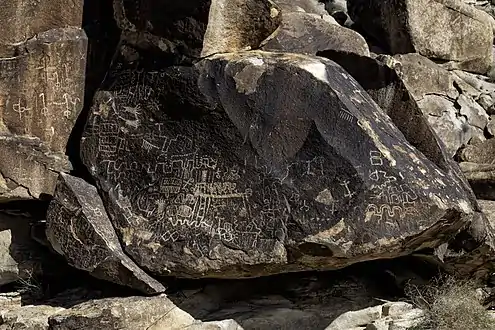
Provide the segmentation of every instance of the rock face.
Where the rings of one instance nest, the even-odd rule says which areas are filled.
[[[354,22],[361,26],[366,33],[378,40],[382,41],[392,54],[416,52],[427,57],[450,62],[450,66],[470,71],[482,73],[487,72],[493,60],[492,49],[493,33],[490,20],[485,13],[465,4],[459,0],[411,0],[389,1],[373,0],[369,1],[361,0],[349,0],[348,5],[349,13]]]
[[[447,164],[430,160],[415,149],[347,72],[333,62],[315,57],[259,52],[242,52],[211,57],[199,63],[201,90],[219,105],[219,110],[190,109],[181,113],[158,112],[160,74],[153,72],[136,73],[130,72],[112,78],[112,89],[97,94],[82,144],[83,160],[96,180],[124,249],[141,267],[161,275],[231,277],[263,275],[294,270],[339,268],[358,261],[406,254],[418,248],[438,245],[446,235],[469,223],[476,212],[469,192]],[[129,88],[138,88],[130,97]]]
[[[278,30],[263,45],[262,49],[268,51],[283,51],[297,53],[302,53],[315,55],[318,51],[333,50],[349,53],[354,53],[366,56],[370,55],[367,43],[361,35],[354,31],[323,19],[319,15],[302,12],[284,12],[282,16],[282,21]]]
[[[420,139],[433,142],[439,138],[444,144],[448,158],[454,157],[461,149],[469,144],[480,143],[486,139],[484,131],[488,129],[490,121],[487,112],[488,107],[481,104],[484,96],[488,100],[491,84],[460,71],[450,72],[425,57],[418,54],[397,55],[393,57],[381,55],[374,59],[353,54],[344,54],[333,51],[323,51],[318,55],[334,60],[343,66],[363,87],[380,106],[392,119],[394,123],[402,132],[411,131],[405,135],[410,141],[412,133],[415,137],[411,140]],[[428,131],[435,131],[438,138]],[[474,87],[464,80],[469,80]],[[427,136],[421,137],[426,132]]]
[[[7,17],[7,21],[19,18],[24,24],[19,21],[3,24],[9,27],[0,38],[0,52],[4,54],[0,59],[0,110],[1,114],[0,137],[0,149],[4,156],[0,162],[0,200],[24,198],[39,198],[53,193],[58,172],[69,171],[70,166],[65,155],[66,144],[72,129],[83,106],[87,40],[84,31],[77,27],[64,27],[68,25],[81,26],[82,3],[72,2],[61,11],[62,1],[36,5],[32,2],[15,1],[0,9]]]
[[[95,188],[81,179],[61,174],[55,193],[55,198],[51,203],[48,211],[47,228],[47,236],[53,248],[60,254],[66,257],[69,263],[75,267],[89,272],[96,277],[138,289],[146,293],[164,292],[165,288],[158,282],[150,277],[143,271],[127,256],[123,252],[112,225],[106,214],[105,209]]]

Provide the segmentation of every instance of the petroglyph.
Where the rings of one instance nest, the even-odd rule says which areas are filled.
[[[393,220],[403,220],[409,215],[418,215],[417,207],[418,195],[405,184],[401,184],[396,176],[388,174],[384,165],[384,157],[379,150],[370,150],[370,163],[373,167],[369,171],[368,179],[372,181],[370,199],[374,203],[369,203],[366,209],[366,213],[365,222],[375,220],[379,222],[393,223]],[[381,166],[383,170],[379,169]]]

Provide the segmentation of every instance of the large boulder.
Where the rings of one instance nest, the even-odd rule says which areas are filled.
[[[107,215],[103,204],[95,188],[81,179],[64,174],[61,174],[55,193],[55,197],[50,204],[47,214],[47,228],[46,233],[51,245],[59,254],[64,256],[72,266],[90,272],[93,276],[138,289],[145,293],[154,293],[166,291],[164,287],[158,282],[149,276],[142,270],[122,251],[119,241],[112,225]]]
[[[233,51],[254,49],[258,48],[264,40],[272,34],[278,27],[280,23],[280,9],[270,0],[212,0],[208,19],[209,21],[204,38],[203,49],[201,55],[206,56],[217,53],[234,52]]]
[[[216,111],[191,107],[184,111],[160,110],[162,77],[158,72],[123,72],[109,75],[111,88],[99,92],[95,98],[81,146],[83,160],[95,180],[124,249],[139,265],[158,275],[170,274],[188,277],[227,277],[254,276],[298,270],[340,268],[360,261],[404,255],[421,248],[434,247],[479,216],[472,193],[450,163],[444,161],[439,144],[422,153],[413,147],[387,116],[348,73],[332,61],[310,56],[255,51],[212,56],[198,64],[200,89],[219,107]]]
[[[463,3],[461,0],[401,0],[397,1],[387,0],[348,0],[348,7],[351,18],[369,35],[380,41],[394,54],[401,53],[419,53],[427,57],[450,63],[448,66],[475,72],[486,73],[491,65],[493,60],[492,50],[493,32],[490,19],[487,14]]]

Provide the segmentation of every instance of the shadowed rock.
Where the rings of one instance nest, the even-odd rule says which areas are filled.
[[[82,143],[83,159],[97,183],[125,251],[140,265],[153,273],[195,277],[229,277],[254,276],[298,270],[340,268],[360,261],[405,255],[417,249],[438,246],[451,234],[469,223],[477,213],[473,196],[463,181],[452,175],[447,164],[432,161],[412,146],[386,115],[347,72],[331,61],[309,56],[259,52],[242,52],[209,57],[198,64],[201,90],[220,107],[215,111],[194,107],[175,112],[166,106],[160,90],[162,75],[158,72],[123,72],[119,75],[111,75],[112,88],[97,93]]]
[[[38,34],[52,29],[72,26],[77,27],[81,26],[83,13],[83,0],[77,0],[68,2],[64,1],[45,1],[47,2],[24,0],[3,1],[0,11],[0,22],[3,27],[0,37],[0,57],[9,57],[13,56],[17,47],[24,42]]]
[[[50,204],[47,217],[47,236],[53,248],[60,254],[64,256],[72,266],[90,272],[93,276],[140,290],[146,293],[153,293],[162,292],[166,289],[158,282],[150,277],[123,253],[113,227],[106,214],[105,209],[95,188],[81,179],[61,173],[55,194],[55,198]]]

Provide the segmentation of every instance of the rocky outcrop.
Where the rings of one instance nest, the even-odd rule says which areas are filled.
[[[49,326],[48,321],[49,317],[65,310],[65,308],[45,305],[29,305],[27,306],[19,307],[12,309],[2,310],[0,317],[0,330],[8,330],[12,329],[25,330],[48,330]]]
[[[385,303],[402,299],[406,285],[423,285],[440,271],[488,280],[494,272],[495,235],[490,202],[477,202],[469,183],[479,197],[493,198],[495,171],[491,149],[495,134],[495,78],[492,60],[494,18],[457,0],[347,1],[335,0],[186,0],[84,1],[84,28],[90,37],[89,59],[86,64],[87,38],[81,28],[82,2],[39,4],[17,1],[0,9],[7,32],[0,37],[0,202],[16,199],[39,199],[40,215],[34,216],[25,200],[0,205],[0,210],[29,209],[27,221],[8,220],[0,234],[0,283],[2,291],[18,290],[20,295],[0,294],[0,329],[259,329],[403,329],[417,325],[423,312],[405,303]],[[460,161],[468,181],[453,159]],[[46,252],[36,242],[52,249]]]
[[[389,1],[374,0],[370,1],[358,0],[349,0],[348,5],[349,13],[354,22],[362,27],[363,31],[382,43],[392,54],[403,53],[418,53],[432,59],[447,62],[450,67],[481,73],[487,73],[493,60],[492,49],[493,33],[490,19],[487,14],[463,3],[461,0],[411,0]]]
[[[69,295],[77,301],[64,301],[64,307],[57,304],[61,301],[53,299],[47,302],[53,305],[30,305],[24,306],[14,303],[15,298],[11,298],[12,303],[0,302],[0,330],[8,330],[12,329],[27,330],[96,329],[94,328],[131,330],[140,329],[152,329],[159,330],[164,329],[177,330],[181,329],[196,330],[244,330],[239,324],[231,319],[216,321],[204,322],[195,319],[190,315],[179,308],[164,295],[153,297],[139,297],[92,299],[77,303],[78,299],[85,298]]]
[[[106,214],[105,209],[95,188],[81,179],[61,174],[55,193],[55,197],[48,210],[47,235],[52,247],[60,254],[66,257],[68,261],[72,266],[89,272],[96,277],[138,289],[146,293],[153,293],[162,292],[166,289],[158,282],[150,277],[142,270],[128,257],[123,253],[113,227]]]
[[[476,102],[474,96],[463,92],[457,88],[459,78],[428,59],[418,54],[407,54],[405,55],[396,55],[393,59],[395,66],[407,87],[417,102],[424,115],[428,118],[428,122],[447,147],[449,154],[453,156],[463,147],[470,143],[475,143],[485,140],[484,131],[488,124],[488,115],[484,108]],[[425,82],[425,77],[430,77]]]

